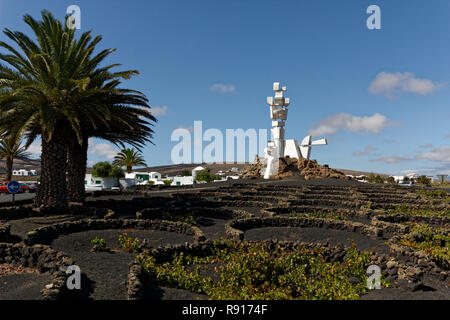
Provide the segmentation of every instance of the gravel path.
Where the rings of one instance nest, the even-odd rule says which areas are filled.
[[[21,274],[14,274],[0,277],[0,300],[43,300],[40,292],[45,286],[45,285],[50,283],[52,278],[50,274],[38,274],[25,273]]]
[[[40,227],[46,226],[52,224],[78,220],[81,218],[68,215],[58,215],[60,216],[37,217],[33,217],[17,220],[11,220],[7,223],[11,225],[11,234],[17,237],[22,238],[29,232]]]
[[[61,236],[52,242],[51,246],[56,250],[64,252],[73,258],[85,276],[82,282],[82,291],[78,298],[85,299],[108,300],[121,300],[126,299],[126,284],[129,265],[134,259],[134,254],[119,250],[118,236],[123,232],[127,232],[130,237],[136,237],[141,240],[146,239],[148,244],[153,247],[161,245],[176,244],[180,244],[193,241],[192,237],[181,234],[161,231],[149,230],[92,230],[90,231],[80,232],[67,235]],[[90,241],[96,237],[103,238],[106,242],[108,248],[115,249],[112,253],[105,252],[95,253],[90,252],[92,245]]]
[[[338,230],[319,228],[278,227],[266,227],[247,230],[244,235],[245,239],[250,241],[259,240],[267,240],[276,239],[284,241],[320,242],[327,241],[332,245],[342,244],[347,247],[351,246],[353,240],[356,244],[357,249],[364,251],[375,251],[379,253],[387,253],[389,252],[384,240],[373,239],[358,233]]]

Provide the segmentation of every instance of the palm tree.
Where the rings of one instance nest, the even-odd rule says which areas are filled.
[[[41,186],[35,199],[35,205],[47,207],[67,207],[66,171],[77,171],[76,180],[73,184],[79,191],[84,185],[88,137],[98,136],[116,143],[138,140],[137,144],[142,144],[151,138],[150,121],[156,121],[149,111],[146,97],[141,92],[119,88],[120,79],[128,79],[132,76],[139,73],[134,70],[111,73],[109,70],[117,65],[102,67],[98,65],[115,49],[107,49],[93,56],[93,52],[101,37],[92,38],[89,31],[84,33],[78,39],[74,38],[74,30],[65,27],[48,12],[42,11],[42,21],[38,22],[27,14],[23,20],[31,27],[37,39],[37,43],[21,32],[14,32],[6,29],[4,33],[20,48],[20,52],[4,42],[0,42],[0,46],[8,51],[8,54],[0,54],[0,59],[9,65],[0,65],[0,131],[7,136],[24,130],[26,141],[25,147],[29,146],[37,137],[41,135],[42,145],[41,168]],[[124,122],[119,118],[126,115]],[[76,150],[82,150],[79,155]],[[69,192],[71,184],[69,180]]]
[[[122,149],[114,158],[113,164],[121,167],[125,166],[127,170],[127,173],[131,173],[132,171],[133,166],[145,166],[147,165],[144,159],[140,153],[134,149],[132,148]]]
[[[6,180],[11,182],[12,176],[14,159],[28,160],[30,157],[30,153],[26,152],[26,148],[21,147],[21,141],[20,136],[10,136],[12,137],[7,137],[1,140],[0,141],[0,159],[6,159]]]

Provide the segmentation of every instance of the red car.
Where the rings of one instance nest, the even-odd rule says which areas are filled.
[[[7,193],[8,193],[7,188],[7,186],[8,182],[6,182],[0,181],[0,194]]]
[[[9,194],[9,191],[7,190],[7,186],[9,182],[7,181],[1,181],[0,184],[0,194]],[[29,192],[35,192],[35,189],[32,190],[31,188],[25,185],[21,184],[21,190],[17,193],[22,193],[26,192],[27,193]]]
[[[24,183],[22,184],[21,185],[21,192],[28,193],[36,193],[39,185],[35,183]]]

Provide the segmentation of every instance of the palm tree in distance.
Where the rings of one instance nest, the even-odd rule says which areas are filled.
[[[122,167],[126,167],[127,173],[131,173],[132,171],[133,166],[147,166],[147,165],[144,159],[140,153],[136,150],[132,148],[122,149],[114,158],[113,164]]]
[[[0,159],[5,159],[6,163],[6,180],[11,182],[12,176],[14,159],[29,160],[31,155],[30,153],[25,150],[27,149],[21,146],[21,140],[20,136],[11,136],[0,140]]]

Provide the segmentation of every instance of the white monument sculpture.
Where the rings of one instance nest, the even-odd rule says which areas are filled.
[[[287,90],[286,86],[282,87],[279,82],[274,82],[273,89],[275,93],[275,97],[268,97],[267,102],[270,106],[270,113],[272,121],[272,128],[271,130],[272,140],[268,141],[268,145],[265,149],[267,165],[264,176],[265,179],[269,179],[269,177],[278,173],[278,168],[279,158],[285,157],[296,158],[298,159],[302,157],[310,160],[311,146],[327,145],[327,140],[323,139],[312,141],[312,136],[306,136],[300,145],[296,139],[285,140],[285,121],[287,120],[288,110],[287,108],[290,104],[290,99],[285,97],[284,94]]]

